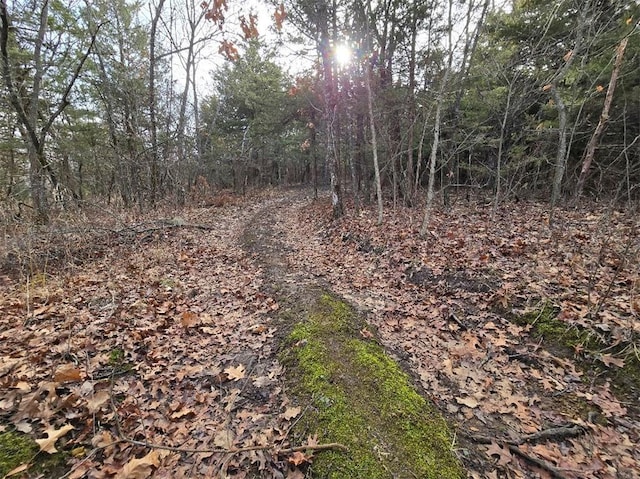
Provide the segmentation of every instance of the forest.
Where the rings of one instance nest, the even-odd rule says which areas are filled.
[[[533,197],[555,204],[584,197],[595,200],[636,201],[639,170],[638,2],[606,1],[518,1],[499,6],[490,1],[291,2],[262,8],[264,19],[248,7],[219,0],[209,5],[131,2],[4,2],[2,13],[2,129],[0,135],[0,183],[6,214],[31,213],[45,220],[51,208],[74,208],[89,200],[145,208],[165,199],[181,204],[197,191],[295,184],[333,185],[336,216],[347,196],[357,203],[380,199],[398,205],[416,205],[426,189],[448,203],[452,196],[489,192],[495,203]],[[337,45],[351,50],[351,59],[344,62],[334,55]]]
[[[241,478],[631,478],[640,476],[640,93],[640,2],[633,0],[251,0],[0,0],[0,461],[0,477],[103,478],[192,477]]]

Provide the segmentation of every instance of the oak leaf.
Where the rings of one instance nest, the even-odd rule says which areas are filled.
[[[92,398],[87,401],[87,405],[90,413],[94,413],[98,411],[110,398],[110,394],[108,390],[103,390],[96,393]]]
[[[499,456],[498,465],[504,466],[512,461],[512,456],[509,450],[496,443],[492,441],[487,451],[486,450],[487,455],[492,456],[496,455]]]
[[[149,453],[140,459],[134,458],[125,464],[121,471],[116,475],[116,479],[145,479],[151,476],[154,468],[158,466],[160,462],[160,456],[159,451],[154,450]]]
[[[71,365],[64,365],[55,372],[54,377],[54,381],[61,383],[67,382],[71,382],[80,381],[82,377],[80,369],[76,368]]]
[[[310,458],[308,457],[303,453],[299,451],[295,451],[292,455],[288,457],[288,462],[294,465],[294,466],[298,466],[305,463],[310,462]]]
[[[614,357],[610,354],[601,354],[598,358],[600,361],[604,363],[607,367],[611,367],[611,365],[613,365],[619,367],[619,368],[623,368],[625,363],[623,359]]]
[[[186,311],[181,314],[181,323],[183,327],[188,328],[194,326],[198,324],[198,315],[190,311]]]
[[[245,369],[244,365],[241,364],[236,367],[230,367],[226,368],[223,372],[227,374],[227,375],[230,380],[237,381],[244,378],[245,376]]]
[[[53,426],[44,431],[47,435],[47,439],[37,439],[35,442],[40,446],[40,450],[49,454],[53,454],[58,452],[55,446],[55,442],[61,437],[74,428],[72,425],[67,424],[56,430]]]
[[[287,410],[283,413],[283,417],[287,420],[289,420],[299,415],[301,411],[301,407],[290,407],[286,409]]]
[[[477,407],[478,406],[478,402],[475,398],[471,397],[462,398],[458,397],[456,397],[456,403],[461,404],[473,409]]]
[[[223,449],[230,450],[233,446],[234,438],[234,434],[231,430],[225,429],[218,432],[214,437],[213,441],[215,445]]]

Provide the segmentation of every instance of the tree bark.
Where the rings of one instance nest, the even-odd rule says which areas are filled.
[[[344,215],[344,211],[337,154],[335,147],[335,133],[334,129],[335,113],[336,107],[335,102],[333,68],[330,49],[330,38],[328,28],[328,9],[326,0],[318,1],[318,17],[320,40],[320,49],[322,60],[324,85],[323,92],[325,103],[324,116],[326,131],[326,140],[327,144],[326,153],[326,159],[329,169],[331,185],[331,197],[333,217],[337,219]]]
[[[49,13],[49,0],[44,0],[39,16],[39,24],[34,46],[34,74],[28,106],[24,106],[18,94],[18,88],[12,74],[12,67],[8,49],[9,32],[11,28],[6,1],[0,0],[0,55],[2,63],[2,76],[9,95],[9,102],[16,113],[21,126],[23,139],[27,147],[30,169],[30,190],[33,206],[40,222],[48,222],[48,208],[44,181],[46,172],[53,187],[57,187],[58,182],[57,177],[46,157],[45,150],[46,139],[54,122],[69,104],[68,97],[93,47],[100,26],[92,33],[89,47],[80,60],[61,97],[52,113],[43,118],[43,113],[40,109],[40,96],[44,74],[43,55],[42,50],[48,25]]]
[[[378,154],[375,122],[370,78],[371,74],[371,67],[367,65],[365,73],[365,85],[367,92],[368,109],[369,113],[371,134],[371,138],[373,154],[374,169],[378,211],[377,220],[377,225],[381,225],[383,221],[383,202]]]
[[[505,135],[507,125],[507,121],[509,116],[514,84],[516,80],[510,82],[507,96],[507,100],[501,126],[497,157],[496,180],[496,187],[495,196],[492,214],[492,219],[494,218],[499,202],[501,191],[502,160],[504,147]]]
[[[149,107],[151,138],[151,202],[154,203],[158,194],[159,174],[159,170],[158,166],[159,160],[157,133],[156,102],[156,89],[155,85],[156,71],[156,41],[157,27],[165,0],[159,0],[152,17],[149,48]]]
[[[440,137],[441,123],[441,115],[442,105],[444,101],[444,94],[449,75],[449,68],[447,68],[438,94],[435,114],[433,139],[429,164],[429,175],[427,195],[424,218],[419,232],[420,238],[426,235],[430,221],[433,205],[437,155],[438,151]]]
[[[425,237],[430,221],[433,205],[436,163],[440,138],[442,106],[444,102],[444,97],[453,63],[454,47],[452,40],[452,33],[453,25],[452,20],[453,0],[449,0],[448,5],[448,58],[446,67],[437,96],[434,124],[434,132],[429,164],[429,176],[427,198],[424,217],[419,233],[420,237]]]
[[[574,48],[569,52],[564,64],[554,76],[545,88],[548,86],[555,101],[559,119],[558,130],[559,139],[554,170],[553,184],[549,220],[549,225],[553,225],[553,213],[555,206],[560,198],[567,159],[567,115],[566,106],[558,90],[558,83],[562,81],[565,77],[582,47],[583,37],[587,14],[591,7],[591,0],[589,0],[583,5],[576,30],[576,38],[574,44]]]
[[[626,36],[617,47],[615,60],[601,115],[597,126],[590,140],[586,149],[580,174],[577,184],[575,196],[577,200],[582,195],[585,182],[589,172],[595,153],[596,148],[603,133],[609,118],[609,113],[612,103],[614,93],[628,40]]]

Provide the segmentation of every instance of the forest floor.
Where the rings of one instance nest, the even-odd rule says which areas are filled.
[[[25,452],[16,450],[17,463],[0,463],[0,476],[13,469],[12,477],[125,478],[164,477],[228,477],[303,478],[314,469],[304,452],[326,440],[321,431],[302,440],[291,432],[309,409],[299,401],[281,358],[282,341],[290,328],[282,320],[288,297],[300,298],[303,290],[319,286],[348,301],[370,325],[361,335],[375,337],[412,377],[418,390],[445,415],[455,439],[451,445],[471,478],[640,478],[640,239],[638,215],[605,207],[557,210],[555,227],[547,225],[547,205],[528,202],[505,205],[492,217],[491,205],[461,201],[448,210],[436,211],[428,237],[418,238],[421,209],[387,209],[383,227],[375,226],[375,213],[369,209],[332,222],[328,200],[312,201],[307,190],[273,190],[242,199],[227,197],[215,201],[220,207],[194,207],[141,214],[86,208],[83,214],[57,218],[50,227],[6,226],[0,249],[0,446],[7,451],[17,432],[38,440]],[[41,459],[58,458],[44,466]]]

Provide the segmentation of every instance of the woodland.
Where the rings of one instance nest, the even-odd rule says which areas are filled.
[[[0,0],[0,477],[45,478],[491,478],[630,479],[640,476],[640,6],[637,0],[320,0],[207,1],[155,0]]]

